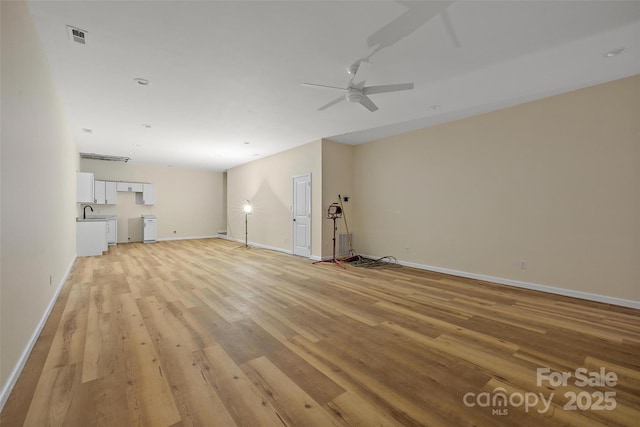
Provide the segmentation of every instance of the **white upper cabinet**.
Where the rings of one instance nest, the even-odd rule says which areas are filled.
[[[155,189],[153,184],[140,184],[142,187],[141,192],[136,192],[136,203],[146,205],[155,205]]]
[[[126,192],[143,192],[143,185],[145,185],[141,183],[123,182],[117,182],[117,191]]]
[[[125,192],[132,191],[133,191],[132,187],[132,183],[126,182],[117,182],[117,191]]]
[[[94,189],[94,174],[85,172],[77,172],[77,203],[95,203]]]
[[[117,195],[116,182],[107,181],[106,183],[105,181],[105,204],[111,204],[115,205],[117,202]]]
[[[92,203],[99,204],[105,204],[105,201],[106,181],[96,180],[94,182],[94,202]]]
[[[96,180],[95,182],[94,199],[96,204],[116,204],[117,199],[116,184],[115,182]]]

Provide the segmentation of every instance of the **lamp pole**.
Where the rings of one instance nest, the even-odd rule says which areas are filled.
[[[248,212],[245,212],[245,247],[248,247]]]
[[[248,216],[252,211],[252,206],[250,201],[246,199],[245,203],[246,202],[243,209],[245,213],[245,248],[248,248]]]

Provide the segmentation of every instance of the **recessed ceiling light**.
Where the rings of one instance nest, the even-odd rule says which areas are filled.
[[[150,128],[153,127],[149,124],[141,124],[142,127],[146,128]]]
[[[248,141],[244,141],[245,146],[246,145],[249,145],[251,143]]]
[[[434,111],[438,111],[442,109],[442,106],[440,105],[433,105],[429,108],[432,109]]]
[[[86,128],[82,128],[82,132],[87,133],[93,133],[92,129]]]
[[[134,82],[135,82],[139,85],[146,86],[150,84],[150,81],[146,79],[142,78],[134,78]]]
[[[620,47],[607,52],[603,55],[605,58],[609,58],[617,56],[625,52],[626,52],[626,48],[622,47]]]
[[[130,145],[133,147],[139,147],[142,145],[138,144],[135,143]]]
[[[260,156],[260,154],[258,153],[254,153],[253,156]]]

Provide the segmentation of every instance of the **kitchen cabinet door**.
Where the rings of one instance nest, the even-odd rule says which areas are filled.
[[[77,203],[95,203],[94,190],[95,192],[94,183],[94,174],[85,172],[77,172]]]
[[[136,193],[136,204],[151,205],[155,205],[155,188],[153,184],[141,184],[142,186],[141,192]]]
[[[114,219],[109,219],[107,222],[107,242],[109,245],[113,245],[117,244],[117,219],[113,218]]]
[[[106,192],[105,194],[106,188],[105,181],[98,180],[94,180],[94,199],[93,203],[98,204],[104,204],[106,203],[105,198]]]
[[[109,181],[105,182],[105,204],[114,205],[117,203],[117,189],[116,182],[112,182]]]
[[[143,192],[143,183],[129,182],[118,182],[117,185],[117,191],[128,192]]]
[[[106,238],[106,221],[88,221],[84,222],[76,222],[76,251],[78,256],[98,256],[108,249]]]
[[[143,223],[143,242],[146,243],[155,242],[157,239],[157,224],[156,220],[144,220]]]
[[[132,191],[131,185],[133,185],[131,183],[127,182],[117,182],[117,191],[125,192]]]
[[[155,203],[155,188],[153,184],[144,184],[143,187],[143,200],[145,205],[154,205]]]

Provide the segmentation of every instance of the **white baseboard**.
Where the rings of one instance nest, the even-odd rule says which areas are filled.
[[[1,412],[9,397],[11,392],[17,381],[40,334],[53,308],[61,290],[67,279],[77,257],[74,257],[68,266],[42,316],[32,335],[3,387],[0,393],[0,410]]]
[[[312,256],[309,258],[314,261],[327,261],[332,259],[334,257],[332,256],[325,256],[321,257],[316,255]]]
[[[626,307],[640,309],[640,301],[636,301],[585,292],[572,290],[545,285],[492,276],[461,271],[398,260],[398,264],[419,269],[431,271],[463,277],[501,284],[515,287],[539,291],[566,296],[587,300]],[[375,259],[380,258],[375,256],[363,255],[364,257]]]
[[[248,241],[250,242],[247,243],[249,247],[253,247],[257,248],[270,250],[279,252],[291,255],[293,254],[292,250],[285,249],[262,244]],[[227,235],[220,235],[217,237],[227,240],[239,243],[244,245],[245,241],[244,239],[239,239],[233,238]]]
[[[202,236],[195,236],[179,237],[159,238],[158,237],[157,241],[170,241],[185,240],[204,239],[215,238],[219,238],[222,236],[218,235],[204,235]]]

